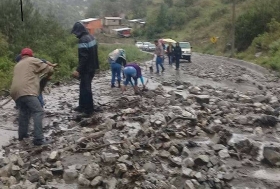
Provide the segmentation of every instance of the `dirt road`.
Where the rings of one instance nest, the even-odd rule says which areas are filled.
[[[35,188],[48,188],[55,187],[60,189],[79,188],[137,189],[144,188],[182,189],[205,188],[266,188],[272,189],[280,188],[279,168],[280,160],[280,143],[278,117],[279,97],[278,78],[268,72],[261,69],[253,69],[230,60],[205,55],[193,54],[193,63],[182,63],[179,71],[165,63],[166,72],[159,75],[149,72],[146,66],[142,63],[145,79],[148,79],[148,91],[141,96],[135,96],[131,89],[122,95],[119,89],[110,89],[110,73],[104,73],[94,78],[93,89],[95,102],[104,109],[102,113],[96,113],[93,117],[85,118],[73,112],[72,108],[77,105],[78,85],[75,81],[70,83],[52,87],[49,94],[45,94],[46,102],[45,134],[55,141],[52,145],[41,148],[34,148],[29,139],[24,143],[19,143],[14,139],[4,148],[0,171],[1,187],[9,186],[21,188],[29,186]],[[17,113],[12,102],[0,111],[1,128],[7,128],[14,131],[1,130],[8,133],[1,137],[2,144],[7,142],[7,137],[16,136],[16,128],[15,120]]]

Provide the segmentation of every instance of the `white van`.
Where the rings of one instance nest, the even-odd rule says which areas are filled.
[[[179,44],[182,50],[182,58],[189,61],[190,63],[191,61],[191,56],[192,52],[191,50],[192,48],[189,42],[179,42]]]

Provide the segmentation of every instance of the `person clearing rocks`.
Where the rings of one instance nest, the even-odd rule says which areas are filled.
[[[121,78],[121,74],[122,66],[126,66],[126,55],[124,50],[122,49],[116,49],[110,53],[108,59],[108,60],[110,64],[112,77],[111,82],[111,88],[114,88],[115,86],[115,79],[117,75],[118,87],[119,88],[120,88]]]
[[[29,48],[24,48],[21,52],[21,59],[14,68],[12,85],[10,94],[13,99],[16,103],[19,109],[19,119],[18,138],[21,142],[24,138],[28,138],[28,127],[30,118],[32,117],[34,122],[34,137],[33,141],[34,145],[42,145],[50,143],[50,141],[45,140],[43,133],[42,124],[43,117],[44,115],[44,111],[38,98],[40,89],[40,76],[43,74],[47,74],[48,77],[52,75],[53,71],[53,67],[46,64],[42,64],[42,60],[37,58],[33,57],[33,51]]]
[[[126,91],[126,87],[129,83],[133,86],[135,94],[139,94],[138,81],[139,78],[143,86],[143,90],[147,88],[146,87],[144,83],[144,81],[141,70],[140,66],[135,63],[129,63],[131,64],[127,64],[124,69],[124,74],[125,78],[124,85],[122,87],[122,92]],[[132,80],[133,78],[134,82]]]

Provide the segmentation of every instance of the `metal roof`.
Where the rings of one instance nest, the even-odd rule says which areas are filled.
[[[82,22],[89,22],[97,20],[100,20],[97,18],[86,18],[88,19],[79,20]]]
[[[131,28],[119,28],[117,29],[111,29],[113,30],[118,32],[118,31],[131,30]]]
[[[110,20],[122,20],[122,18],[120,17],[105,17],[105,19]]]

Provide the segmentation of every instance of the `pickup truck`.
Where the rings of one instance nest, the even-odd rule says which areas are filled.
[[[188,60],[188,62],[192,62],[191,61],[192,48],[189,42],[179,42],[179,44],[182,50],[182,59]]]

